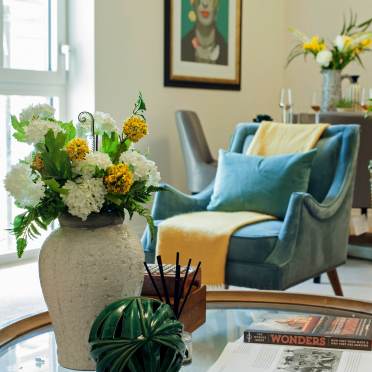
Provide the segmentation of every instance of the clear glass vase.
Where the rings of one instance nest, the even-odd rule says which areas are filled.
[[[336,111],[336,107],[338,102],[342,99],[342,88],[341,84],[342,80],[341,70],[324,69],[322,72],[323,80],[322,94],[322,98],[321,111],[323,112],[332,111]]]
[[[182,334],[182,340],[184,343],[186,348],[184,357],[183,361],[183,365],[187,365],[191,363],[192,361],[192,334],[186,331],[183,331]]]

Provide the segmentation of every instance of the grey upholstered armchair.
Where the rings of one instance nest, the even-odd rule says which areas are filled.
[[[176,121],[183,153],[187,176],[188,183],[188,187],[191,193],[195,194],[202,190],[213,180],[216,173],[217,163],[215,159],[213,159],[199,119],[196,113],[192,111],[176,111]]]
[[[346,262],[351,207],[355,172],[359,142],[359,127],[355,125],[339,125],[329,127],[324,133],[317,146],[317,151],[312,167],[308,193],[294,192],[291,197],[284,220],[268,221],[242,227],[231,236],[226,264],[226,272],[225,283],[238,286],[263,289],[283,290],[301,282],[327,272],[336,294],[343,295],[338,279],[336,268]],[[205,211],[211,197],[213,185],[209,185],[203,192],[193,196],[186,195],[169,186],[164,186],[170,191],[157,193],[154,203],[152,214],[157,226],[163,220],[178,214],[199,211]],[[244,153],[248,147],[258,127],[258,124],[241,124],[236,129],[230,148],[231,152]],[[156,239],[151,241],[149,231],[146,230],[142,241],[148,262],[153,262],[155,253]]]

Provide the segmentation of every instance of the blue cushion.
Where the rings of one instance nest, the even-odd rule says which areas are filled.
[[[228,254],[228,262],[234,261],[239,262],[262,263],[265,261],[268,256],[273,250],[277,241],[280,230],[283,224],[284,223],[278,220],[276,221],[267,221],[245,226],[239,229],[231,235]]]
[[[341,144],[342,134],[332,135],[326,134],[322,137],[317,144],[317,152],[314,158],[310,178],[308,192],[314,196],[317,201],[322,202],[327,194],[333,181],[339,157],[340,148]],[[245,139],[243,144],[242,153],[246,153],[255,135],[248,135]]]
[[[307,192],[312,163],[316,150],[305,153],[300,153],[266,157],[245,155],[236,153],[231,153],[220,150],[219,155],[218,167],[212,197],[207,209],[213,211],[253,211],[271,215],[284,219],[290,197],[293,192]]]

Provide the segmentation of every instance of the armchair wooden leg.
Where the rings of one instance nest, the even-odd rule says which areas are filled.
[[[327,273],[329,279],[331,283],[333,289],[336,296],[343,296],[343,293],[341,285],[339,279],[338,274],[336,269],[335,269],[328,272]]]

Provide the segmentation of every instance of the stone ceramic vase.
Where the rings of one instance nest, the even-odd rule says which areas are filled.
[[[342,76],[342,70],[336,70],[326,69],[322,71],[323,80],[322,93],[322,98],[321,111],[325,112],[330,111],[336,111],[336,107],[338,102],[342,99],[342,79],[346,78],[346,76]]]
[[[141,293],[144,275],[143,267],[144,255],[139,239],[119,217],[108,215],[92,215],[84,222],[77,218],[69,215],[64,215],[59,218],[60,227],[51,233],[42,246],[39,261],[39,271],[41,286],[54,328],[57,343],[59,363],[66,368],[78,370],[95,370],[95,364],[90,357],[88,339],[91,327],[98,314],[108,305],[127,296],[137,296]]]

